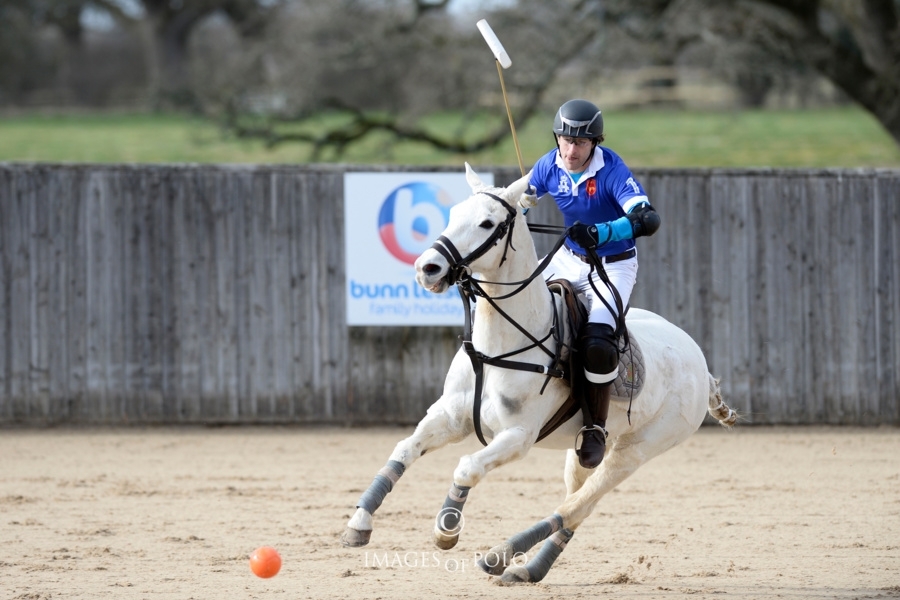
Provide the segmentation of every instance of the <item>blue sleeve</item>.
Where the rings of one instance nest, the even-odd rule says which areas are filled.
[[[631,212],[635,205],[648,200],[646,193],[642,186],[634,177],[630,170],[621,158],[613,152],[609,151],[612,175],[608,178],[608,190],[617,201],[625,213]]]

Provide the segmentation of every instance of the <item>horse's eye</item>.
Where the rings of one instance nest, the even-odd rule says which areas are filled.
[[[493,222],[489,220],[484,220],[486,221],[481,222],[479,226],[480,228],[489,229],[493,228],[494,226]]]

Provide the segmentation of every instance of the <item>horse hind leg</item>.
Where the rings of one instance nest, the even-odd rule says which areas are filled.
[[[528,573],[520,573],[510,581],[538,581],[543,577],[573,534],[571,530],[563,529],[563,517],[556,513],[551,516],[542,520],[525,530],[514,535],[501,544],[492,548],[477,560],[476,564],[483,570],[492,575],[501,575],[511,568],[522,558],[526,556],[526,552],[540,542],[551,538],[561,531],[566,531],[561,537],[565,541],[546,566],[541,576],[533,580]],[[553,552],[549,549],[546,542],[542,550],[542,562],[547,562]],[[527,568],[519,565],[520,569]],[[507,580],[504,575],[503,581]]]
[[[505,583],[518,583],[539,582],[545,577],[556,560],[574,535],[574,530],[563,528],[553,534],[545,540],[543,545],[537,554],[524,565],[514,563],[504,571],[500,580]]]
[[[740,416],[724,402],[719,385],[719,380],[715,378],[709,373],[709,393],[708,412],[714,418],[716,418],[723,427],[730,429],[735,425]]]
[[[672,445],[666,439],[658,444],[644,448],[644,442],[632,435],[623,435],[618,437],[602,463],[585,481],[581,475],[582,468],[574,451],[567,452],[566,471],[579,470],[579,476],[571,481],[567,480],[567,495],[565,501],[557,509],[553,516],[512,537],[503,544],[491,549],[477,564],[491,575],[501,575],[502,582],[537,582],[542,580],[573,536],[576,529],[591,513],[601,498],[627,478],[646,461]],[[542,540],[546,540],[537,554],[523,565],[518,564],[517,557],[521,558],[527,550]],[[544,522],[549,522],[551,527],[541,527]],[[643,432],[653,438],[652,432]]]

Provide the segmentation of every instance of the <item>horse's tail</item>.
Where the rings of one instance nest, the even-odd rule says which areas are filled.
[[[729,429],[734,426],[739,417],[738,413],[732,409],[724,402],[719,385],[719,381],[709,374],[709,396],[708,411],[711,416],[717,419],[722,426]]]

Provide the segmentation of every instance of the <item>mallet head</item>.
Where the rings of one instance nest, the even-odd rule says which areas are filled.
[[[476,25],[502,68],[506,69],[511,66],[511,60],[501,43],[485,19],[481,19]]]

